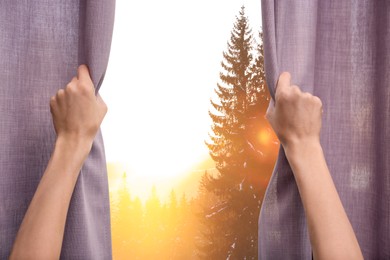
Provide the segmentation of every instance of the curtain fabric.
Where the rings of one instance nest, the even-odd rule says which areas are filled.
[[[291,72],[292,82],[304,90],[320,97],[323,102],[323,123],[321,135],[321,141],[330,171],[343,205],[355,231],[365,259],[390,259],[390,15],[390,1],[352,0],[343,1],[335,0],[300,0],[288,1],[262,0],[262,12],[264,37],[265,67],[267,83],[273,96],[279,74],[284,71]],[[311,259],[311,249],[304,212],[294,177],[282,149],[281,148],[264,200],[259,219],[259,259]]]
[[[0,4],[0,259],[7,259],[14,239],[25,213],[47,164],[54,146],[55,136],[48,102],[58,89],[63,88],[75,74],[79,64],[87,63],[97,90],[103,79],[108,60],[112,35],[114,16],[115,0],[2,0]],[[82,169],[72,198],[66,224],[61,259],[111,259],[111,246],[108,187],[103,141],[100,131]]]

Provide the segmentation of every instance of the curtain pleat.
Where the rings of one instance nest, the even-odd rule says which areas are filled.
[[[390,1],[340,1],[336,0],[322,1],[302,0],[288,1],[262,0],[262,9],[264,40],[265,66],[267,83],[273,96],[279,74],[285,70],[292,73],[292,83],[322,99],[324,108],[321,141],[331,174],[345,209],[355,231],[365,259],[390,259],[390,57]],[[259,219],[259,259],[311,259],[311,248],[302,204],[292,171],[281,147],[275,168],[264,199]]]
[[[16,0],[5,0],[0,2],[0,259],[7,259],[17,232],[29,204],[47,164],[54,146],[55,136],[49,108],[50,97],[59,89],[64,87],[75,74],[79,64],[85,63],[89,66],[91,75],[96,88],[100,87],[106,70],[110,49],[114,17],[115,0]],[[110,217],[107,174],[102,136],[99,131],[91,151],[81,171],[71,202],[66,224],[61,259],[111,259]]]

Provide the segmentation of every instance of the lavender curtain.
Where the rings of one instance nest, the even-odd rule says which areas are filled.
[[[79,64],[85,63],[89,66],[96,88],[100,86],[107,66],[112,34],[115,0],[1,0],[0,5],[0,259],[7,259],[17,231],[50,157],[55,139],[49,108],[49,99],[73,77]],[[92,150],[81,171],[71,202],[66,225],[61,259],[111,259],[111,247],[108,188],[103,142],[100,131],[93,145]]]
[[[266,79],[272,95],[279,74],[284,71],[291,71],[293,83],[322,98],[324,108],[321,141],[332,176],[348,216],[355,231],[365,259],[390,259],[390,0],[349,0],[345,1],[335,0],[288,0],[284,1],[262,0]],[[271,180],[267,189],[259,220],[259,259],[311,259],[311,250],[303,208],[293,175],[282,149],[281,149]]]

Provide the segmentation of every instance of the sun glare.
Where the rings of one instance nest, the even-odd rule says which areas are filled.
[[[146,157],[144,153],[136,155],[132,158],[131,167],[136,174],[151,178],[157,181],[163,179],[175,177],[185,174],[195,163],[201,159],[201,154],[195,152],[193,153],[187,150],[182,149],[180,144],[172,142],[170,146],[168,146],[164,143],[156,144],[156,149]]]
[[[115,25],[109,64],[101,94],[108,105],[109,111],[102,125],[108,162],[122,164],[128,175],[136,175],[149,182],[169,179],[187,174],[192,167],[208,157],[208,150],[204,142],[210,129],[211,123],[208,113],[210,106],[209,100],[219,79],[220,63],[235,16],[244,2],[248,8],[248,15],[252,17],[251,23],[254,28],[259,28],[261,23],[259,16],[260,4],[252,1],[202,1],[185,4],[178,0],[170,0],[165,2],[157,1],[117,1]],[[221,13],[221,3],[225,6]],[[180,11],[174,9],[179,5]],[[200,13],[203,19],[198,19]]]
[[[270,130],[271,129],[266,128],[259,131],[257,138],[258,136],[258,142],[259,140],[260,144],[264,146],[269,144],[272,140],[272,134]]]

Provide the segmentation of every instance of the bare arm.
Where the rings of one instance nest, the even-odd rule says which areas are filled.
[[[58,91],[57,95],[50,100],[50,106],[57,137],[54,150],[49,162],[22,222],[17,235],[11,252],[10,259],[59,259],[62,245],[65,224],[70,201],[80,170],[91,148],[93,140],[108,109],[100,97],[96,97],[93,85],[87,67],[83,65],[78,68],[78,74],[65,88]]]
[[[320,142],[320,136],[322,112],[322,104],[320,99],[308,93],[304,93],[296,86],[290,84],[290,74],[285,72],[280,75],[275,96],[275,102],[271,102],[267,113],[267,117],[279,138],[284,148],[286,156],[293,171],[303,204],[307,220],[310,239],[315,259],[363,259],[359,245],[352,227],[346,214],[332,179],[326,163]]]

